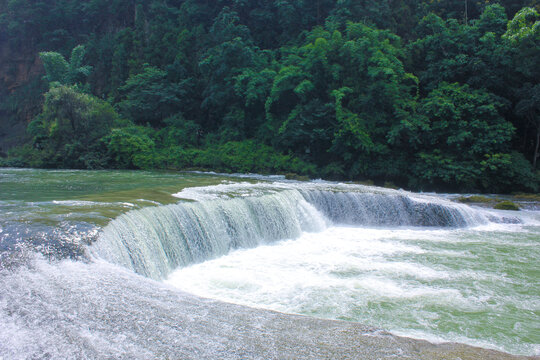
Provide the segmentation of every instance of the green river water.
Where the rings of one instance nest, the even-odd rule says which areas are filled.
[[[221,358],[498,359],[540,355],[540,210],[531,202],[521,212],[500,211],[468,206],[451,201],[452,195],[420,194],[349,184],[286,181],[283,177],[154,172],[0,169],[0,330],[0,359],[61,358]]]

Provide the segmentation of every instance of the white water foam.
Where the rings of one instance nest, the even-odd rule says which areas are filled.
[[[191,203],[187,203],[145,208],[122,215],[104,228],[102,236],[88,251],[95,256],[124,266],[146,276],[158,279],[165,277],[177,267],[199,262],[226,254],[232,249],[253,247],[279,240],[298,236],[304,231],[320,231],[327,227],[327,221],[313,206],[305,201],[300,194],[283,191],[278,193],[245,199],[239,198]]]
[[[157,279],[168,277],[167,283],[198,295],[256,307],[336,319],[352,320],[395,331],[430,334],[450,341],[459,340],[473,344],[487,342],[491,347],[517,353],[530,353],[536,341],[504,330],[516,318],[525,317],[526,303],[531,304],[531,296],[512,293],[515,283],[525,284],[531,281],[527,276],[514,278],[511,270],[499,271],[499,266],[513,266],[505,257],[508,251],[527,257],[528,230],[517,217],[505,212],[492,212],[430,196],[350,184],[308,183],[237,183],[228,181],[216,186],[186,189],[174,196],[195,201],[132,211],[116,219],[105,228],[102,237],[89,249],[93,255],[124,266],[144,275]],[[486,335],[484,328],[495,333]]]
[[[171,274],[166,282],[185,291],[201,296],[250,306],[335,319],[352,320],[386,329],[401,335],[439,341],[454,341],[522,354],[535,354],[540,338],[530,334],[538,320],[539,301],[530,295],[515,293],[515,286],[530,286],[531,278],[510,277],[503,269],[506,261],[511,269],[513,260],[504,255],[492,259],[483,266],[474,267],[476,263],[483,263],[492,246],[504,246],[510,239],[493,242],[494,232],[475,229],[448,230],[355,228],[351,227],[332,227],[320,233],[305,234],[299,238],[253,249],[239,250],[220,258],[180,269]],[[518,225],[498,225],[494,228],[518,229]],[[513,327],[519,321],[522,330],[514,332],[507,327]],[[469,243],[454,241],[464,237],[470,237]],[[533,235],[528,242],[538,244]],[[479,249],[468,250],[468,243]],[[525,255],[516,253],[516,259]]]

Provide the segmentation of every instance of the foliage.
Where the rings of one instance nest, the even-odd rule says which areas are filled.
[[[149,169],[154,168],[154,158],[153,154],[155,149],[155,144],[148,134],[145,128],[136,126],[129,126],[131,127],[113,129],[103,140],[107,149],[107,154],[110,158],[110,163],[114,168],[127,169]]]
[[[495,199],[478,195],[474,195],[470,196],[464,197],[459,197],[457,200],[462,203],[487,203],[492,202],[497,200]]]
[[[160,126],[165,118],[174,113],[178,106],[180,93],[175,86],[167,81],[167,73],[159,69],[146,64],[142,72],[129,77],[125,85],[119,88],[120,92],[125,94],[125,99],[120,102],[118,106],[123,114],[138,124],[144,125],[148,123],[155,126]]]
[[[504,210],[511,210],[516,211],[520,210],[519,206],[514,203],[510,201],[503,201],[499,203],[497,203],[494,207],[495,209]]]
[[[539,19],[540,17],[539,12],[532,8],[526,7],[521,9],[507,25],[507,30],[504,36],[514,42],[535,41],[540,35],[540,23]]]
[[[307,35],[307,43],[299,47],[291,47],[283,65],[274,79],[272,88],[265,104],[269,128],[273,128],[276,145],[284,149],[292,149],[298,155],[324,168],[325,175],[330,177],[343,176],[351,179],[361,176],[382,176],[379,168],[369,166],[374,157],[381,162],[388,161],[396,140],[392,135],[394,128],[411,116],[416,84],[416,78],[405,71],[401,58],[403,54],[399,38],[391,33],[371,28],[363,24],[348,22],[344,33],[328,28],[316,28]]]
[[[90,95],[78,92],[75,87],[63,86],[52,87],[46,95],[42,113],[29,124],[28,131],[31,136],[34,149],[39,150],[41,166],[50,167],[60,166],[70,168],[99,168],[104,166],[101,156],[103,150],[99,140],[107,134],[114,123],[118,120],[118,116],[111,105]]]
[[[416,189],[495,192],[536,191],[540,182],[535,170],[540,154],[540,66],[540,28],[537,2],[528,0],[497,1],[399,0],[384,2],[341,0],[292,1],[288,0],[216,1],[196,0],[172,1],[90,0],[40,1],[0,0],[0,69],[7,86],[0,88],[0,116],[4,124],[27,121],[31,143],[18,148],[3,163],[45,167],[168,169],[200,168],[229,172],[289,173],[340,180],[373,179],[376,183]],[[37,55],[41,58],[49,85],[47,94],[40,75],[34,75],[19,59]],[[5,136],[11,125],[0,127],[0,146]]]
[[[72,50],[69,63],[60,53],[54,52],[42,52],[39,54],[44,66],[46,73],[45,77],[50,84],[58,83],[62,85],[72,85],[82,83],[82,80],[90,74],[91,68],[90,66],[82,64],[85,52],[84,46],[79,45]]]
[[[260,173],[264,174],[294,172],[299,174],[312,175],[316,171],[314,166],[292,156],[278,154],[271,147],[248,140],[241,142],[228,142],[219,146],[212,146],[206,150],[197,152],[192,163],[194,167],[206,169],[213,169],[225,172],[252,173]]]
[[[507,193],[511,192],[518,188],[528,191],[537,192],[540,188],[540,173],[538,172],[535,174],[530,164],[521,153],[513,151],[508,154],[502,154],[486,155],[484,160],[480,162],[483,177],[480,180],[482,184],[481,189],[488,189],[492,192]]]
[[[506,173],[511,155],[507,154],[514,129],[501,115],[503,104],[486,91],[472,89],[467,85],[441,83],[438,88],[432,91],[420,104],[419,113],[425,117],[424,128],[416,130],[419,134],[418,156],[413,166],[414,177],[423,179],[436,187],[441,185],[466,190],[484,190],[490,187],[488,173],[497,172],[504,177],[513,176]]]
[[[524,153],[532,153],[532,158],[533,168],[537,168],[537,161],[540,156],[540,87],[539,83],[540,75],[540,68],[538,65],[538,60],[540,56],[540,15],[537,10],[530,8],[522,8],[508,24],[507,29],[502,38],[508,39],[514,52],[514,62],[521,85],[515,89],[516,101],[515,113],[520,121],[518,123],[520,129],[520,133],[525,137],[525,143],[523,147]]]

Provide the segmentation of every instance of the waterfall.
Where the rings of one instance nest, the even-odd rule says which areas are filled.
[[[329,219],[334,223],[339,224],[373,226],[418,226],[441,227],[460,227],[488,223],[487,217],[480,212],[468,206],[454,203],[435,198],[428,198],[414,197],[397,192],[385,193],[351,192],[336,192],[320,190],[301,191],[306,200],[313,205]]]
[[[260,244],[278,240],[298,237],[304,231],[322,231],[326,226],[326,221],[314,207],[304,200],[300,193],[292,190],[254,198],[236,198],[228,200],[218,200],[153,207],[149,207],[129,212],[117,218],[104,228],[102,236],[91,248],[91,253],[114,263],[122,265],[146,276],[159,279],[165,277],[175,268],[202,261],[225,254],[234,249],[253,247]]]
[[[266,183],[265,192],[253,194],[246,193],[206,199],[195,202],[182,202],[177,204],[145,208],[128,212],[115,219],[104,228],[99,240],[89,248],[90,254],[130,269],[140,274],[157,279],[164,278],[176,268],[203,261],[223,255],[234,249],[249,248],[279,240],[296,238],[303,232],[320,232],[330,224],[370,226],[408,226],[461,227],[482,224],[492,221],[503,223],[504,219],[471,207],[433,197],[421,196],[399,191],[375,191],[365,187],[355,187],[356,191],[335,187],[333,191],[326,186],[309,185],[305,186],[289,186],[286,190],[281,183],[269,191]]]

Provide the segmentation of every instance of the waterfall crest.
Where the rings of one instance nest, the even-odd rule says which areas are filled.
[[[373,226],[418,226],[441,227],[461,227],[481,224],[489,222],[486,216],[480,212],[465,205],[450,202],[435,198],[412,197],[399,192],[381,193],[357,192],[335,192],[323,190],[302,191],[303,197],[334,223],[339,224]]]
[[[323,216],[296,191],[284,191],[279,193],[253,198],[238,198],[227,200],[217,200],[192,203],[187,203],[145,208],[129,212],[119,217],[106,226],[100,239],[91,247],[90,252],[111,262],[125,266],[140,274],[157,279],[165,277],[176,268],[223,255],[234,249],[251,247],[278,240],[298,237],[304,231],[312,232],[324,230],[327,223]]]
[[[89,248],[90,254],[130,269],[140,274],[157,279],[165,278],[176,268],[203,261],[223,255],[234,249],[249,248],[279,240],[297,238],[303,232],[320,232],[330,224],[370,226],[406,226],[461,227],[483,224],[490,222],[504,222],[504,218],[464,205],[433,197],[415,195],[400,191],[366,191],[367,187],[357,187],[355,192],[337,187],[333,190],[325,186],[290,186],[287,190],[280,184],[267,193],[248,194],[161,206],[133,210],[115,219],[104,228],[99,240]]]

